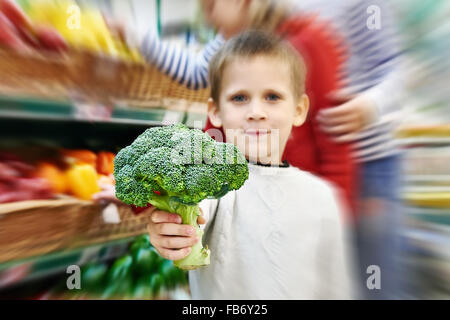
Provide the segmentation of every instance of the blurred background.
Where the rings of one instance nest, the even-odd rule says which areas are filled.
[[[194,53],[202,49],[217,33],[205,23],[198,0],[37,0],[0,1],[0,286],[0,298],[25,299],[184,299],[190,297],[186,274],[156,254],[145,235],[148,216],[115,202],[93,200],[94,193],[113,185],[113,160],[116,153],[149,127],[181,122],[192,127],[197,120],[205,124],[208,89],[191,90],[163,74],[143,57],[139,45],[150,29],[162,40],[171,42]],[[396,130],[396,143],[402,151],[403,161],[401,176],[402,226],[398,231],[405,243],[402,265],[406,275],[406,299],[450,299],[450,118],[450,2],[446,0],[396,0],[392,8],[401,45],[402,67],[406,74],[401,122]],[[82,290],[68,290],[66,283],[70,264],[81,267]],[[327,1],[321,0],[315,5],[327,7]]]

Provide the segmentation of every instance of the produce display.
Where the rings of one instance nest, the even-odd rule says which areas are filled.
[[[51,157],[44,155],[36,155],[34,160],[11,152],[0,152],[0,203],[40,199],[50,199],[60,194],[71,195],[82,200],[91,200],[93,195],[101,190],[101,186],[114,184],[113,170],[115,166],[113,162],[115,155],[110,152],[102,151],[97,154],[89,150],[75,150],[61,149]]]
[[[51,188],[45,179],[39,177],[35,177],[33,173],[34,169],[32,165],[26,163],[14,154],[5,152],[0,152],[0,203],[12,202],[25,200],[42,199],[48,199],[52,197],[52,192]]]
[[[198,203],[206,198],[219,198],[223,196],[229,191],[239,189],[248,178],[248,164],[241,152],[232,144],[216,142],[208,134],[196,129],[190,129],[183,124],[152,128],[147,130],[130,145],[120,151],[114,160],[115,166],[114,174],[116,181],[116,197],[125,203],[143,207],[149,203],[159,209],[179,214],[183,224],[189,224],[195,228],[200,241],[192,247],[191,253],[185,258],[174,262],[176,266],[183,269],[192,269],[209,264],[209,249],[203,247],[201,241],[203,233],[197,223],[197,218],[200,214]]]
[[[22,52],[26,52],[34,49],[58,52],[64,52],[75,48],[84,50],[98,54],[102,54],[126,61],[137,62],[144,62],[136,46],[131,45],[122,32],[113,27],[109,27],[105,18],[100,10],[92,6],[79,6],[76,1],[68,0],[46,0],[20,1],[22,7],[12,0],[0,0],[0,47],[4,47]]]
[[[124,251],[101,261],[95,257],[87,264],[80,262],[82,291],[67,291],[65,280],[59,288],[63,295],[77,295],[81,298],[108,299],[167,299],[175,288],[187,289],[187,277],[186,270],[209,264],[210,251],[201,245],[203,232],[197,224],[197,218],[200,214],[199,202],[207,198],[220,198],[230,191],[239,189],[248,177],[248,167],[244,156],[231,144],[218,143],[199,130],[190,130],[184,125],[150,128],[116,156],[113,152],[100,150],[70,149],[55,147],[52,140],[47,148],[48,136],[37,134],[39,146],[22,144],[15,146],[17,138],[13,132],[7,134],[6,141],[0,148],[0,203],[6,218],[3,223],[18,226],[24,233],[14,232],[17,242],[11,241],[13,233],[4,238],[11,243],[21,243],[10,250],[4,261],[10,263],[21,259],[25,251],[27,258],[70,251],[81,243],[101,243],[106,245],[118,239],[122,240],[143,233],[148,221],[145,215],[136,216],[151,205],[180,215],[184,224],[193,225],[200,240],[187,258],[173,262],[162,258],[150,244],[148,236],[140,236],[130,247],[128,253],[110,262]],[[120,24],[100,10],[95,1],[53,0],[0,0],[0,54],[4,57],[1,66],[4,76],[1,94],[7,97],[16,95],[38,99],[45,98],[89,101],[89,107],[95,108],[98,104],[107,107],[119,100],[121,104],[148,102],[154,96],[163,97],[162,108],[166,98],[181,98],[184,106],[186,101],[204,101],[205,90],[199,90],[198,98],[192,98],[193,92],[172,81],[156,69],[143,66],[145,62],[132,38]],[[97,192],[116,189],[118,199],[131,206],[135,214],[130,214],[128,208],[118,207],[103,200],[98,203],[88,203]],[[171,155],[180,141],[192,140],[195,148],[200,141],[200,148],[188,151],[190,162],[171,162]],[[15,223],[14,219],[24,218],[17,208],[28,209],[25,223]],[[64,210],[54,207],[55,200],[68,201]],[[6,109],[10,108],[25,114],[17,104],[4,104]],[[42,240],[40,248],[29,234]],[[87,113],[76,112],[75,118],[86,117]],[[51,225],[43,221],[42,217],[56,222]],[[56,219],[47,212],[56,212],[60,219]],[[28,227],[42,232],[26,232]],[[108,124],[104,124],[105,130],[114,130]],[[37,278],[47,279],[47,275],[38,274]],[[45,112],[49,113],[47,106],[40,106]],[[217,158],[226,162],[216,164]]]
[[[54,29],[42,24],[35,24],[22,10],[14,1],[8,0],[0,0],[0,46],[4,46],[8,48],[20,51],[27,51],[32,48],[39,49],[43,49],[57,52],[66,50],[68,47],[67,43],[59,33]]]
[[[138,237],[131,245],[127,254],[117,259],[110,264],[104,263],[92,263],[85,265],[81,268],[81,293],[76,293],[81,296],[103,299],[114,299],[119,297],[129,299],[158,299],[167,297],[168,293],[178,287],[183,287],[187,285],[187,274],[173,265],[172,261],[166,260],[161,258],[150,244],[148,235],[143,235]]]

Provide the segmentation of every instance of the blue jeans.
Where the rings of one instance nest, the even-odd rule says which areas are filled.
[[[397,155],[381,159],[367,162],[361,165],[361,190],[358,203],[358,220],[355,231],[355,245],[359,278],[360,299],[395,299],[400,297],[401,280],[400,253],[400,231],[402,227],[401,204],[399,197],[400,175],[401,175],[400,164],[401,157]],[[367,285],[368,280],[374,273],[367,268],[374,265],[380,268],[380,288],[369,289]],[[374,284],[373,277],[368,281]]]

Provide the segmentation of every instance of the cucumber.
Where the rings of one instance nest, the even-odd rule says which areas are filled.
[[[151,248],[139,248],[134,252],[133,257],[133,269],[134,273],[138,276],[142,276],[153,273],[156,271],[161,258],[158,254],[155,249]]]
[[[89,264],[82,267],[81,272],[81,286],[82,290],[89,292],[98,292],[103,289],[108,271],[108,266],[105,264]]]

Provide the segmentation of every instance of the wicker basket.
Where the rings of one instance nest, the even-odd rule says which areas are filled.
[[[147,232],[147,226],[150,218],[149,214],[143,213],[138,215],[134,214],[131,208],[127,206],[118,206],[118,211],[120,218],[120,223],[105,223],[102,213],[102,208],[97,205],[90,205],[86,215],[80,219],[78,227],[78,232],[67,245],[67,248],[80,247],[121,239],[143,234]]]
[[[166,108],[186,111],[192,107],[204,110],[209,93],[209,89],[191,90],[174,81],[169,77],[150,65],[130,63],[81,51],[72,51],[66,55],[42,54],[37,53],[29,54],[19,53],[7,50],[0,50],[0,94],[18,94],[31,96],[39,98],[49,98],[57,100],[75,97],[91,101],[110,104],[123,104],[144,107],[166,107]]]
[[[68,66],[70,65],[74,66],[74,60],[67,57],[46,58],[39,55],[32,55],[22,54],[10,51],[0,50],[0,73],[2,76],[0,79],[0,92],[3,94],[20,94],[46,98],[58,99],[59,100],[67,96],[67,89],[75,86],[74,79],[69,71]]]
[[[26,201],[0,205],[0,263],[51,253],[57,251],[91,245],[134,236],[145,233],[149,217],[144,213],[136,216],[129,207],[119,206],[120,223],[114,224],[104,222],[101,206],[88,201],[80,201],[76,199],[63,199],[61,200],[48,200]]]

